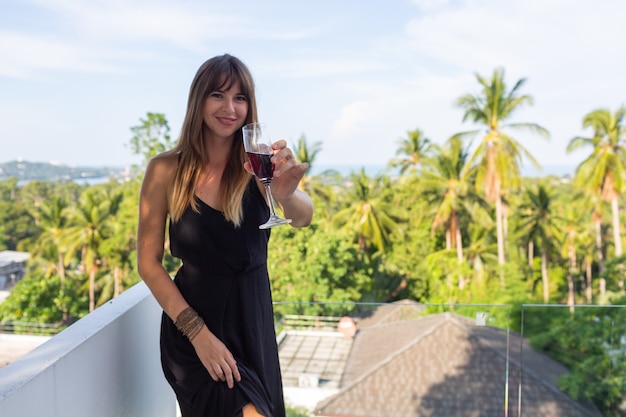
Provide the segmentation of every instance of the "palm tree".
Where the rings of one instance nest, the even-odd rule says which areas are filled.
[[[524,195],[525,198],[518,208],[519,212],[518,215],[520,222],[517,230],[529,241],[536,241],[541,249],[541,272],[543,288],[543,299],[546,304],[549,300],[550,296],[549,289],[548,264],[549,254],[553,251],[555,244],[558,240],[560,231],[559,223],[561,219],[558,215],[553,212],[552,203],[553,197],[547,188],[542,185],[538,185],[536,192],[528,188]]]
[[[485,278],[489,276],[490,265],[497,265],[497,250],[496,245],[490,242],[487,228],[483,227],[474,227],[470,229],[470,244],[464,249],[469,262],[474,272],[474,285],[478,284],[478,287],[484,287],[486,283]]]
[[[623,123],[626,112],[626,107],[621,107],[614,113],[607,109],[597,109],[584,116],[583,121],[583,127],[589,127],[593,129],[593,137],[576,137],[571,140],[567,148],[568,153],[583,147],[592,147],[592,153],[577,168],[575,177],[578,183],[590,190],[604,201],[610,202],[612,211],[612,223],[615,253],[615,257],[620,257],[622,253],[619,213],[619,198],[621,194],[623,177],[626,173],[626,127]],[[623,290],[623,278],[620,284]]]
[[[609,229],[604,223],[604,215],[606,211],[606,202],[602,200],[601,196],[589,187],[587,183],[581,184],[581,179],[577,179],[576,183],[581,188],[584,195],[579,206],[579,213],[591,213],[591,223],[582,231],[585,241],[593,239],[593,248],[587,244],[584,245],[584,261],[586,269],[587,285],[587,299],[590,304],[591,302],[592,263],[597,262],[598,267],[600,298],[605,299],[606,284],[605,271],[605,248],[603,242],[607,241],[606,237]]]
[[[421,130],[415,128],[415,130],[407,132],[408,137],[398,141],[399,147],[396,152],[396,155],[401,157],[390,160],[390,165],[393,167],[400,167],[400,173],[403,174],[408,171],[415,172],[417,168],[423,161],[427,155],[431,147],[431,143],[430,139],[426,138]]]
[[[62,241],[67,221],[67,214],[68,206],[64,199],[54,195],[51,200],[42,200],[34,211],[33,215],[41,228],[42,232],[37,239],[34,249],[35,255],[52,250],[55,252],[57,265],[56,268],[60,278],[61,288],[64,288],[65,278],[65,272],[64,253]]]
[[[322,149],[321,142],[315,142],[310,146],[303,134],[298,140],[297,144],[293,145],[293,150],[296,160],[302,163],[308,163],[309,167],[298,186],[300,190],[304,191],[310,195],[313,199],[321,202],[322,204],[317,205],[321,210],[316,211],[318,214],[322,210],[327,218],[330,218],[333,207],[330,203],[336,200],[334,190],[328,183],[330,179],[335,179],[340,176],[338,172],[331,170],[315,175],[309,175],[315,163],[317,156]]]
[[[447,149],[434,144],[435,155],[427,161],[419,182],[420,190],[434,211],[431,233],[442,227],[446,229],[446,248],[456,247],[458,263],[464,262],[460,216],[461,212],[468,213],[470,218],[479,219],[480,209],[484,214],[483,218],[487,217],[488,205],[480,195],[473,190],[472,174],[467,163],[469,153],[463,146],[460,138],[454,137],[447,142]],[[461,288],[463,283],[459,282]]]
[[[123,191],[109,191],[105,194],[109,210],[109,216],[107,222],[107,237],[102,243],[99,248],[103,266],[112,273],[102,276],[103,285],[98,281],[98,287],[102,288],[98,304],[117,296],[123,291],[122,285],[124,277],[130,268],[130,260],[133,250],[136,245],[136,230],[132,227],[138,200],[138,193],[134,191],[131,198],[123,198]],[[130,186],[131,190],[135,187]],[[106,285],[112,282],[112,285]]]
[[[496,69],[489,81],[476,73],[476,77],[482,88],[481,94],[476,95],[464,95],[458,99],[457,104],[465,110],[463,121],[469,120],[484,125],[486,129],[484,136],[468,162],[472,165],[477,164],[478,170],[476,180],[476,184],[483,187],[488,201],[495,203],[498,252],[498,259],[501,266],[505,263],[502,194],[509,189],[518,187],[522,157],[523,155],[538,167],[539,165],[534,158],[520,143],[503,131],[504,128],[521,129],[526,129],[549,138],[549,132],[539,125],[532,123],[515,123],[503,124],[522,104],[533,104],[533,99],[527,95],[519,95],[519,91],[525,82],[525,78],[518,80],[512,89],[508,92],[504,80],[504,69]],[[475,134],[479,131],[472,131],[457,134],[462,137]]]
[[[595,241],[596,255],[600,274],[603,274],[605,270],[604,259],[603,234],[604,236],[603,225],[603,221],[604,203],[599,195],[587,187],[583,189],[589,197],[586,201],[592,206],[591,209],[592,214],[591,216],[594,227],[595,235]]]
[[[311,145],[309,145],[304,134],[303,133],[298,140],[297,144],[293,145],[293,153],[297,160],[301,163],[305,163],[305,162],[309,164],[309,171],[313,165],[318,154],[321,150],[321,142],[315,142]]]
[[[64,241],[68,248],[68,254],[73,254],[80,251],[80,267],[89,275],[89,311],[93,311],[95,307],[95,280],[101,262],[99,250],[101,244],[106,238],[110,226],[109,222],[118,209],[121,201],[121,195],[110,196],[105,193],[97,193],[89,188],[81,199],[80,204],[71,212],[71,225],[66,231]]]
[[[390,234],[399,230],[398,225],[390,215],[390,208],[382,196],[384,188],[388,186],[387,177],[377,177],[371,180],[362,168],[358,174],[352,173],[350,177],[352,183],[345,201],[349,202],[348,206],[338,211],[333,218],[333,223],[339,227],[343,227],[356,234],[360,249],[364,253],[370,248],[383,253],[390,243]]]
[[[592,270],[594,261],[594,255],[596,252],[596,247],[594,237],[595,232],[591,230],[587,227],[578,234],[578,250],[581,254],[581,270],[584,270],[584,284],[586,303],[591,304],[593,300],[592,286],[593,276]],[[600,299],[605,299],[605,291],[606,287],[605,280],[600,274],[600,287],[599,291]]]
[[[301,163],[308,163],[309,167],[302,179],[299,185],[299,188],[304,191],[311,192],[311,178],[309,174],[314,164],[316,158],[321,149],[321,142],[316,142],[311,145],[309,145],[304,134],[303,133],[298,140],[297,144],[293,145],[293,152],[297,161]]]
[[[574,276],[577,275],[577,269],[578,265],[577,260],[578,249],[583,238],[583,231],[580,220],[580,211],[581,203],[583,196],[579,193],[575,193],[572,198],[562,202],[559,206],[559,210],[562,214],[561,218],[562,220],[563,239],[561,249],[561,257],[567,260],[567,276],[568,292],[567,305],[573,308],[575,301],[575,283]]]

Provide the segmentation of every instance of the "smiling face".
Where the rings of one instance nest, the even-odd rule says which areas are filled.
[[[220,89],[210,92],[205,101],[202,114],[204,123],[205,133],[214,138],[230,139],[234,137],[235,133],[244,125],[247,119],[249,105],[248,98],[242,92],[239,81],[230,83],[226,83]]]

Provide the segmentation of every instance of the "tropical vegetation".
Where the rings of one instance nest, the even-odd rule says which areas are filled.
[[[449,306],[472,304],[489,306],[512,305],[517,314],[527,305],[566,306],[556,315],[547,306],[543,314],[529,315],[523,323],[512,313],[510,328],[529,334],[534,347],[556,357],[573,371],[561,386],[572,396],[593,402],[607,416],[619,416],[626,383],[626,316],[625,299],[622,232],[626,166],[626,109],[592,109],[582,117],[582,126],[590,135],[572,138],[566,150],[586,149],[588,156],[571,176],[523,177],[523,163],[539,164],[513,133],[522,128],[547,138],[549,130],[536,124],[511,121],[524,105],[532,105],[532,96],[523,93],[524,78],[508,89],[503,69],[496,69],[490,77],[477,76],[479,92],[460,96],[461,118],[474,124],[467,132],[451,132],[449,138],[427,138],[419,128],[408,131],[385,173],[370,176],[365,169],[345,175],[331,171],[312,174],[322,143],[308,143],[304,134],[294,148],[297,157],[312,166],[300,185],[313,197],[316,209],[312,225],[308,229],[275,228],[270,242],[269,263],[277,315],[288,313],[336,316],[348,314],[361,304],[389,302],[406,299]],[[15,177],[0,181],[0,248],[31,253],[27,278],[19,282],[0,307],[0,322],[40,322],[69,324],[141,280],[135,266],[136,219],[142,165],[129,180],[89,185],[64,180],[19,182]],[[172,145],[167,120],[163,114],[151,113],[132,129],[131,150],[147,159]],[[179,264],[168,252],[163,263],[173,275]],[[470,141],[478,136],[476,147]]]

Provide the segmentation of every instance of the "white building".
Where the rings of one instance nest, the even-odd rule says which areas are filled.
[[[24,277],[26,263],[29,258],[29,252],[21,252],[5,250],[6,251],[0,251],[0,291],[4,290],[8,290],[13,287],[16,283]]]

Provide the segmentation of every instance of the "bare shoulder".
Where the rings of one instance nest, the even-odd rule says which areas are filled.
[[[178,162],[178,154],[171,152],[165,152],[150,159],[147,166],[144,179],[144,183],[147,181],[151,182],[156,182],[162,185],[165,183],[169,183],[174,177]]]
[[[168,191],[174,178],[178,162],[178,154],[173,152],[165,152],[154,157],[148,162],[142,186],[142,194],[154,195],[155,194],[160,195],[165,198]]]
[[[173,152],[166,152],[158,155],[150,159],[148,166],[147,171],[157,171],[158,174],[165,174],[169,173],[173,175],[177,167],[178,163],[178,154]]]

